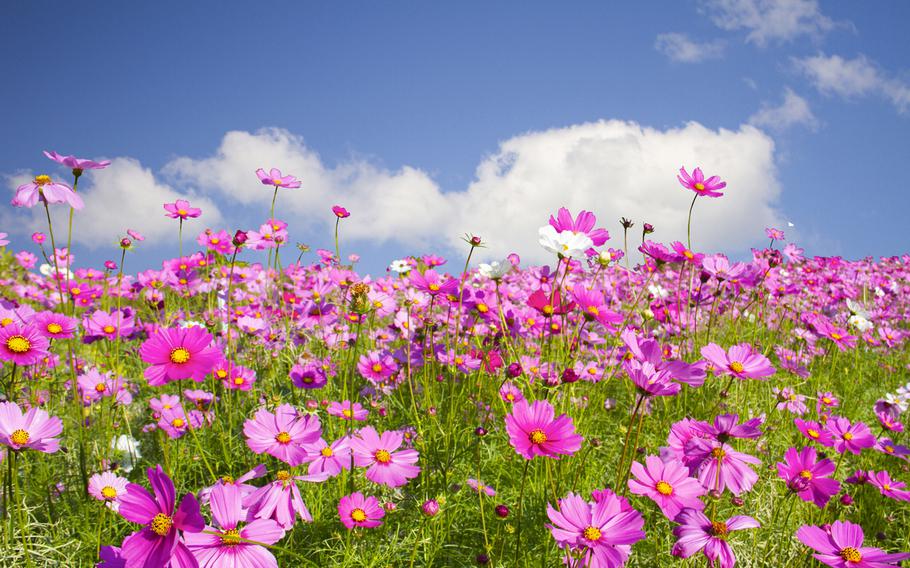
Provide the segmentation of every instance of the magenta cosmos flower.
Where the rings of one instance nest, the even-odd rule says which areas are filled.
[[[398,431],[388,431],[378,434],[374,428],[369,426],[360,430],[357,437],[352,438],[350,443],[354,456],[355,466],[368,468],[364,476],[375,483],[392,487],[398,487],[406,484],[408,480],[420,474],[420,467],[414,465],[418,461],[419,455],[415,449],[407,449],[399,450],[403,442],[403,434]]]
[[[644,466],[635,461],[630,468],[634,478],[629,480],[628,485],[631,492],[638,495],[643,495],[655,502],[668,519],[673,520],[685,507],[700,510],[704,509],[704,504],[699,498],[707,491],[698,480],[690,477],[688,469],[675,459],[665,462],[655,456],[646,456]]]
[[[838,493],[840,489],[839,481],[830,477],[836,470],[835,463],[828,459],[817,460],[817,454],[815,449],[811,447],[806,447],[799,451],[795,448],[788,449],[784,457],[784,462],[777,462],[778,476],[787,482],[788,487],[804,501],[810,501],[820,508],[824,508],[832,496]]]
[[[103,169],[109,166],[111,162],[107,160],[99,161],[101,162],[88,159],[81,159],[71,155],[63,156],[54,151],[43,151],[44,155],[48,158],[66,167],[76,170],[80,170],[80,175],[82,170],[91,169]]]
[[[144,375],[150,386],[160,386],[171,381],[190,378],[200,383],[222,356],[218,349],[211,347],[212,336],[202,328],[193,326],[185,328],[159,328],[156,333],[142,344],[139,351],[141,360],[152,365],[145,370]]]
[[[0,402],[0,442],[15,451],[26,449],[31,449],[46,453],[56,453],[59,448],[59,440],[55,438],[62,433],[62,420],[57,417],[50,417],[46,411],[32,406],[24,415],[18,405],[12,402]]]
[[[727,540],[731,532],[751,528],[757,528],[761,525],[753,518],[746,516],[735,516],[725,521],[711,521],[701,512],[694,509],[684,509],[675,520],[681,525],[673,530],[677,540],[672,549],[672,555],[687,559],[700,551],[708,558],[710,566],[717,568],[732,568],[735,564],[736,560],[731,547]]]
[[[544,456],[557,459],[562,455],[573,455],[581,446],[584,438],[575,432],[573,420],[564,414],[554,418],[554,407],[548,402],[541,399],[530,404],[525,400],[514,402],[510,413],[506,415],[505,421],[511,444],[517,453],[529,460],[537,456]]]
[[[261,568],[277,566],[277,561],[269,550],[261,544],[270,545],[280,540],[285,534],[284,529],[271,519],[256,519],[241,526],[247,519],[247,512],[243,505],[243,495],[239,487],[229,484],[215,486],[210,493],[210,506],[215,526],[205,526],[205,532],[184,534],[184,538],[187,546],[198,562],[200,568],[219,568],[227,565],[236,568]]]
[[[362,407],[360,403],[345,400],[341,402],[332,401],[327,408],[327,413],[332,416],[338,417],[347,420],[363,421],[367,419],[369,411]]]
[[[283,176],[281,171],[273,167],[268,174],[261,168],[256,170],[256,174],[262,183],[264,185],[268,185],[276,187],[289,188],[301,188],[301,182],[297,180],[297,178],[291,175]]]
[[[595,228],[596,221],[596,217],[593,213],[583,210],[573,219],[570,212],[567,208],[563,207],[559,209],[555,218],[551,215],[548,224],[561,233],[566,231],[577,234],[583,234],[590,238],[594,246],[602,246],[610,237],[608,231],[603,228]]]
[[[443,295],[453,295],[457,294],[458,288],[458,281],[452,278],[443,279],[436,271],[430,269],[421,274],[415,271],[410,277],[410,282],[415,288],[432,296]]]
[[[347,529],[352,529],[356,527],[373,528],[382,525],[381,519],[385,516],[385,512],[379,504],[378,499],[373,496],[365,497],[361,492],[355,492],[340,499],[338,506],[338,513],[341,521]]]
[[[192,207],[188,201],[179,198],[175,203],[165,203],[163,206],[166,212],[165,216],[174,219],[179,219],[184,220],[190,218],[198,218],[202,212],[199,208]]]
[[[197,566],[196,561],[184,543],[182,533],[200,533],[206,524],[200,513],[198,503],[192,493],[186,493],[175,510],[176,494],[173,482],[159,465],[154,469],[148,468],[147,473],[154,496],[141,485],[131,483],[127,485],[126,493],[120,497],[120,515],[129,521],[144,525],[142,529],[127,536],[122,545],[122,554],[127,566],[169,566]]]
[[[256,454],[266,453],[294,467],[306,461],[307,455],[305,445],[317,442],[321,435],[321,427],[318,417],[311,415],[301,415],[291,404],[283,404],[276,409],[274,414],[265,409],[258,410],[252,419],[245,421],[244,430],[248,447]]]
[[[583,562],[582,566],[597,568],[617,568],[625,563],[626,557],[619,547],[630,546],[644,538],[645,534],[643,530],[644,520],[639,512],[630,508],[625,508],[619,499],[603,499],[590,503],[574,493],[570,493],[558,502],[559,511],[547,504],[547,516],[553,524],[548,526],[553,537],[562,548],[567,548],[582,555]]]
[[[49,340],[31,325],[14,322],[0,328],[0,360],[7,361],[20,366],[26,366],[39,363],[48,353]]]
[[[54,181],[47,175],[37,175],[31,182],[19,186],[11,203],[14,207],[34,207],[40,201],[50,204],[59,203],[68,203],[73,209],[80,210],[85,206],[82,198],[78,195],[66,184]]]
[[[838,453],[843,453],[847,451],[857,455],[864,449],[870,448],[875,445],[875,438],[868,427],[862,422],[851,424],[849,420],[845,418],[836,416],[832,416],[826,423],[827,430],[831,433],[833,440],[833,446]]]
[[[833,521],[828,530],[822,527],[807,525],[802,526],[796,531],[796,536],[803,544],[816,551],[813,555],[819,562],[834,568],[886,568],[890,566],[898,566],[900,561],[910,558],[910,553],[886,553],[879,548],[863,547],[864,534],[861,526],[845,521]]]
[[[360,357],[357,367],[362,376],[374,383],[380,383],[384,381],[398,370],[398,366],[391,354],[383,351],[372,351]]]
[[[726,352],[719,345],[712,343],[700,349],[702,356],[714,366],[714,372],[716,376],[730,375],[740,379],[763,379],[775,373],[775,369],[771,364],[769,359],[760,353],[756,352],[749,344],[744,343],[730,347]]]
[[[344,436],[330,444],[321,438],[305,447],[307,454],[306,461],[309,462],[308,475],[327,475],[331,477],[337,476],[343,469],[350,469],[351,459],[351,450],[349,440]]]
[[[349,217],[350,213],[343,207],[338,205],[332,206],[332,211],[336,216],[336,217],[340,219]]]
[[[726,187],[726,182],[721,181],[718,175],[705,179],[701,169],[696,167],[690,176],[684,167],[680,167],[678,179],[682,186],[693,191],[699,195],[711,197],[719,197],[724,194],[718,191]]]

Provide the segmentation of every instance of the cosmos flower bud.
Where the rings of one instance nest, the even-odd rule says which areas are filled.
[[[516,378],[522,374],[523,370],[520,364],[516,362],[509,364],[506,373],[509,378]]]
[[[634,226],[634,223],[630,220],[629,220],[624,217],[622,217],[620,222],[624,229],[628,230],[630,228]]]
[[[563,383],[570,384],[575,382],[579,380],[579,376],[574,370],[573,368],[567,368],[563,371],[561,379]]]
[[[424,515],[431,517],[435,516],[439,511],[440,507],[438,502],[434,499],[430,499],[423,502],[421,509]]]
[[[385,502],[383,505],[383,509],[387,512],[393,512],[397,509],[397,505],[393,502],[388,501],[390,502]]]
[[[481,427],[477,427],[474,432],[477,437],[482,437],[486,436],[487,432],[486,428]]]
[[[653,233],[655,229],[654,228],[650,223],[645,223],[643,226],[643,233],[647,235]]]
[[[470,240],[470,244],[475,247],[480,246],[482,242],[482,241],[481,237],[477,236],[471,236]]]
[[[841,496],[840,501],[842,505],[848,506],[852,505],[854,501],[851,495],[850,495],[846,493],[845,494]]]
[[[105,268],[109,270],[116,270],[117,268],[118,267],[116,263],[111,260],[108,260],[104,262],[104,264]]]
[[[487,565],[489,562],[489,557],[486,553],[481,553],[477,555],[476,559],[476,563],[479,565]]]
[[[509,516],[510,512],[509,508],[503,504],[498,504],[494,510],[496,515],[501,518],[506,518]]]
[[[123,249],[127,249],[131,248],[132,244],[132,240],[126,237],[125,237],[120,240],[119,246]]]
[[[241,230],[237,230],[234,235],[232,240],[232,244],[236,247],[240,247],[244,245],[248,240],[248,236],[246,232]]]

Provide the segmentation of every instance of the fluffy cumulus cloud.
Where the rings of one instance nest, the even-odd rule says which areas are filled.
[[[822,13],[816,0],[700,0],[699,9],[719,27],[726,30],[744,30],[748,32],[746,40],[762,47],[771,42],[784,42],[793,40],[801,36],[807,36],[817,39],[835,27],[835,23]]]
[[[724,44],[720,39],[707,42],[699,42],[691,40],[686,34],[678,33],[664,33],[657,36],[654,47],[673,61],[684,63],[695,63],[711,59],[719,58],[723,55]]]
[[[397,244],[416,254],[438,249],[464,250],[460,237],[467,233],[480,235],[489,246],[480,250],[480,258],[501,257],[516,251],[528,262],[552,261],[537,244],[537,231],[559,207],[593,211],[614,236],[612,246],[621,247],[620,216],[636,221],[635,233],[644,222],[655,224],[659,241],[686,240],[686,212],[693,195],[675,181],[679,166],[701,166],[708,175],[719,174],[729,183],[724,198],[701,198],[695,207],[693,243],[698,249],[734,251],[763,240],[763,228],[780,222],[774,206],[781,190],[776,178],[773,140],[759,129],[746,124],[735,130],[711,129],[696,123],[669,129],[646,128],[635,123],[610,120],[522,134],[501,142],[495,152],[481,159],[472,182],[460,190],[444,192],[428,173],[412,166],[391,170],[355,157],[330,166],[299,137],[283,129],[227,133],[213,154],[198,159],[182,157],[169,162],[157,176],[134,160],[118,157],[107,171],[91,173],[95,180],[83,193],[87,208],[79,214],[77,239],[87,245],[112,243],[127,226],[172,245],[176,225],[162,215],[161,204],[177,198],[176,186],[205,211],[199,227],[256,227],[267,218],[272,189],[259,183],[255,169],[276,167],[303,180],[301,190],[279,190],[276,216],[291,223],[292,239],[329,241],[334,218],[328,208],[333,204],[345,205],[353,214],[345,223],[344,239],[353,243]],[[37,215],[31,230],[43,228]]]
[[[758,111],[750,117],[749,123],[761,128],[768,128],[774,130],[781,131],[797,125],[801,125],[813,130],[818,127],[818,121],[806,100],[794,92],[789,87],[784,90],[784,98],[780,105],[775,105],[763,103]]]
[[[164,216],[163,203],[172,202],[179,198],[190,199],[194,206],[202,208],[208,221],[216,223],[221,220],[221,213],[213,200],[190,193],[179,192],[156,178],[150,169],[143,167],[136,159],[120,157],[111,160],[111,165],[105,170],[87,171],[80,180],[78,188],[86,207],[75,215],[74,242],[93,248],[114,245],[128,228],[136,230],[154,242],[170,239],[176,242],[176,222]],[[29,211],[6,211],[3,224],[17,226],[20,233],[47,230],[47,221],[43,208],[37,207]],[[60,206],[52,206],[52,216],[58,240],[57,245],[62,246],[65,240],[65,229],[68,218],[68,209]],[[8,186],[12,190],[32,178],[31,174],[21,173],[8,178]],[[189,225],[185,240],[195,236]]]
[[[880,96],[891,102],[899,112],[904,113],[910,109],[910,85],[885,73],[872,61],[862,55],[849,59],[836,55],[819,54],[815,56],[793,59],[794,67],[808,77],[819,91],[825,94],[832,94],[847,98],[855,98],[872,95]]]

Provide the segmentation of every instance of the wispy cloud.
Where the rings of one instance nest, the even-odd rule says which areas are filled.
[[[664,54],[671,60],[684,63],[695,63],[711,59],[716,59],[722,57],[725,45],[723,41],[717,40],[706,42],[697,42],[692,40],[685,34],[673,32],[661,34],[657,36],[655,43],[655,49]]]
[[[886,73],[876,63],[861,55],[849,60],[837,55],[820,54],[810,57],[793,59],[794,66],[809,78],[817,89],[824,94],[841,96],[848,99],[874,95],[880,96],[891,102],[900,113],[906,113],[910,107],[910,85]]]
[[[750,117],[749,123],[761,128],[765,128],[782,131],[794,126],[801,125],[813,130],[817,129],[819,122],[812,111],[807,101],[787,87],[784,91],[783,101],[778,105],[773,105],[764,101],[758,111]]]
[[[699,11],[707,16],[720,28],[731,31],[740,30],[748,30],[747,41],[763,47],[771,42],[788,42],[802,36],[818,39],[838,25],[822,13],[816,0],[699,0]]]

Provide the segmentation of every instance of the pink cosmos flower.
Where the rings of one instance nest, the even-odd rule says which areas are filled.
[[[365,497],[361,492],[355,492],[340,499],[338,506],[338,513],[342,523],[346,528],[351,529],[356,527],[373,528],[382,525],[381,519],[384,517],[385,513],[377,498],[373,496]]]
[[[796,418],[794,423],[801,433],[807,438],[826,447],[832,447],[834,443],[833,435],[828,431],[826,427],[819,423],[814,421],[806,421]]]
[[[202,381],[221,356],[220,350],[211,346],[212,336],[201,327],[192,326],[185,328],[159,328],[156,333],[144,342],[139,350],[140,357],[145,362],[152,365],[145,370],[144,375],[150,385],[155,386],[163,385],[171,381],[190,378],[198,382]]]
[[[7,446],[15,452],[27,448],[46,453],[56,453],[59,448],[59,441],[56,437],[62,433],[63,426],[60,417],[50,417],[46,411],[36,407],[31,407],[24,415],[18,405],[13,402],[0,402],[0,443]]]
[[[301,182],[297,180],[297,178],[291,175],[283,176],[281,171],[273,167],[268,174],[261,168],[255,171],[258,178],[259,178],[263,185],[268,185],[276,187],[289,188],[301,188]]]
[[[294,467],[306,461],[307,452],[304,446],[318,441],[321,435],[321,426],[318,418],[314,415],[300,415],[291,404],[283,404],[276,409],[274,414],[263,408],[257,411],[253,418],[244,422],[244,431],[248,447],[256,454],[266,453]]]
[[[797,530],[796,537],[806,546],[816,551],[813,555],[819,562],[834,568],[886,568],[892,566],[898,566],[900,561],[910,558],[910,553],[885,553],[880,549],[872,547],[863,547],[864,535],[861,526],[850,522],[836,520],[830,526],[823,527],[804,525]]]
[[[418,460],[419,455],[417,451],[412,449],[405,449],[399,450],[403,442],[403,434],[398,431],[386,431],[379,435],[373,427],[369,426],[360,430],[350,443],[354,456],[355,466],[368,468],[364,476],[375,483],[392,487],[398,487],[404,485],[411,479],[420,474],[420,467],[414,465]]]
[[[59,203],[68,203],[73,209],[80,210],[85,206],[82,198],[67,185],[59,182],[55,182],[47,175],[42,174],[35,177],[33,181],[19,186],[11,203],[14,207],[34,207],[40,201],[50,204]]]
[[[595,228],[596,221],[596,217],[593,213],[583,210],[578,213],[574,220],[569,210],[564,207],[559,209],[556,217],[550,216],[549,224],[560,233],[566,231],[578,234],[583,234],[590,238],[594,246],[602,246],[610,237],[608,231],[603,228]]]
[[[686,457],[684,461],[693,473],[697,473],[699,480],[706,489],[722,492],[727,488],[736,495],[749,491],[758,479],[757,473],[749,467],[749,464],[758,465],[762,462],[753,456],[736,451],[728,444],[696,437],[691,439],[685,449]]]
[[[0,232],[0,247],[4,247],[9,244],[10,241],[8,239],[8,233],[2,232]]]
[[[349,217],[350,213],[343,207],[338,205],[332,206],[332,212],[340,219]]]
[[[570,493],[558,501],[558,510],[547,504],[547,516],[553,524],[547,526],[559,546],[581,555],[583,566],[598,568],[617,568],[624,565],[631,545],[645,538],[644,519],[638,511],[624,507],[623,501],[612,496],[590,503],[574,493]]]
[[[127,491],[128,479],[107,471],[92,475],[89,479],[87,491],[90,495],[96,499],[102,501],[115,512],[119,510],[119,500]]]
[[[326,479],[325,475],[317,477],[307,476],[294,476],[286,470],[281,470],[276,473],[276,479],[243,498],[243,507],[249,509],[250,517],[260,519],[274,519],[285,531],[290,529],[294,526],[298,514],[304,522],[312,522],[313,519],[302,498],[297,481],[320,481]]]
[[[398,370],[398,366],[391,354],[383,351],[372,351],[361,356],[358,362],[357,368],[362,376],[374,383],[380,383],[384,381]]]
[[[832,496],[838,493],[840,489],[839,481],[829,477],[835,472],[836,466],[830,459],[816,460],[816,449],[810,447],[806,447],[799,451],[795,448],[789,448],[785,454],[783,462],[777,462],[777,468],[779,477],[787,482],[788,488],[799,496],[802,500],[814,502],[819,508],[824,508]]]
[[[185,220],[189,218],[198,218],[202,212],[199,208],[192,207],[188,201],[182,199],[178,199],[173,203],[165,203],[163,206],[166,212],[165,216],[174,219],[178,219]]]
[[[679,256],[681,261],[689,263],[699,267],[702,265],[705,255],[701,253],[695,253],[687,248],[685,245],[678,241],[676,241],[671,243],[671,247]]]
[[[36,314],[32,322],[37,331],[49,339],[65,339],[73,337],[77,327],[77,321],[62,314],[47,311]]]
[[[308,363],[304,365],[299,363],[292,366],[289,376],[295,386],[299,388],[310,389],[318,389],[324,387],[327,383],[327,377],[325,371],[322,370],[319,365]]]
[[[410,276],[409,279],[411,283],[416,289],[424,292],[432,296],[457,294],[458,290],[458,281],[453,278],[444,278],[435,271],[431,269],[421,274],[415,270]]]
[[[709,559],[709,565],[715,568],[731,568],[735,565],[736,559],[728,540],[731,532],[752,528],[759,528],[760,524],[753,518],[746,516],[735,516],[725,521],[711,521],[701,512],[694,509],[684,509],[675,520],[681,525],[673,530],[677,540],[672,549],[672,555],[687,559],[700,551]]]
[[[91,169],[103,169],[107,167],[112,163],[108,160],[98,161],[77,158],[72,155],[63,156],[54,151],[43,151],[44,155],[48,158],[68,168],[75,170],[80,170],[80,175],[82,170]]]
[[[486,495],[491,497],[496,495],[496,491],[491,486],[486,485],[482,482],[472,478],[467,478],[466,483],[476,494],[481,492]]]
[[[882,495],[889,498],[900,501],[910,501],[910,491],[905,489],[907,483],[892,479],[887,471],[870,471],[868,474],[868,482],[879,490]]]
[[[33,325],[13,322],[0,328],[0,360],[7,361],[20,366],[29,366],[39,362],[48,355],[49,340]]]
[[[187,493],[175,509],[176,493],[173,482],[159,465],[155,469],[149,468],[147,474],[154,496],[141,485],[129,483],[125,494],[120,497],[119,513],[128,521],[144,525],[142,529],[131,534],[122,543],[122,554],[127,566],[167,566],[169,562],[178,566],[196,566],[196,562],[183,541],[182,534],[187,533],[200,533],[206,525],[200,513],[198,503],[192,493]]]
[[[711,343],[701,349],[702,356],[714,366],[714,372],[716,376],[730,375],[740,379],[763,379],[775,373],[775,369],[771,364],[769,359],[760,353],[756,352],[749,344],[745,343],[733,346],[726,352],[719,345]]]
[[[635,360],[625,361],[623,367],[629,377],[637,388],[638,392],[642,397],[665,396],[673,396],[679,393],[681,387],[679,383],[672,381],[672,377],[669,371],[659,371],[649,362],[641,363]]]
[[[785,238],[784,232],[782,230],[774,228],[766,228],[765,231],[767,237],[772,240],[784,240]]]
[[[330,445],[322,438],[311,444],[305,445],[306,455],[306,461],[309,462],[308,475],[318,475],[322,474],[332,477],[336,476],[346,469],[350,469],[351,461],[351,450],[349,440],[344,437],[335,441]]]
[[[863,449],[870,448],[875,445],[875,438],[868,427],[862,422],[851,424],[849,420],[845,418],[836,416],[832,416],[826,423],[826,427],[833,437],[835,450],[839,453],[843,453],[848,451],[856,455],[860,454]]]
[[[367,419],[369,411],[362,407],[360,403],[353,403],[347,399],[341,402],[332,401],[327,408],[328,414],[334,416],[347,420],[363,421]]]
[[[572,419],[564,414],[554,418],[555,413],[552,405],[544,400],[535,401],[530,405],[527,400],[521,400],[514,403],[510,413],[505,416],[506,428],[510,438],[510,443],[518,454],[529,460],[537,456],[544,456],[557,459],[562,455],[573,455],[581,446],[584,438],[576,433]]]
[[[510,381],[505,381],[499,389],[499,393],[502,400],[510,404],[525,399],[525,398],[520,388]]]
[[[210,493],[210,504],[214,526],[206,526],[203,532],[185,535],[186,546],[192,552],[199,564],[199,568],[219,568],[225,566],[231,566],[235,568],[261,568],[277,566],[277,561],[269,550],[261,544],[271,545],[283,538],[285,531],[276,521],[266,518],[256,519],[241,526],[247,519],[247,511],[243,504],[243,493],[234,485],[227,484],[215,486]]]
[[[219,477],[215,484],[199,491],[198,497],[200,502],[207,505],[209,501],[209,496],[213,488],[220,485],[232,485],[236,487],[244,498],[260,488],[246,482],[260,478],[267,474],[267,469],[264,464],[260,464],[235,479],[230,476],[225,476]]]
[[[704,175],[699,167],[694,168],[691,177],[684,167],[680,167],[680,173],[677,177],[682,186],[693,191],[699,195],[718,198],[724,194],[718,191],[726,187],[726,182],[721,181],[718,175],[705,179]]]
[[[674,458],[666,462],[655,456],[646,456],[645,461],[645,467],[638,462],[634,462],[631,467],[631,472],[634,477],[628,481],[629,488],[632,493],[646,496],[656,503],[666,517],[672,521],[684,508],[703,509],[705,504],[698,498],[708,491],[696,479],[689,477],[689,470]]]
[[[889,438],[883,437],[878,439],[874,448],[875,450],[887,455],[890,455],[902,459],[907,460],[910,455],[910,448],[903,445],[898,444]]]

